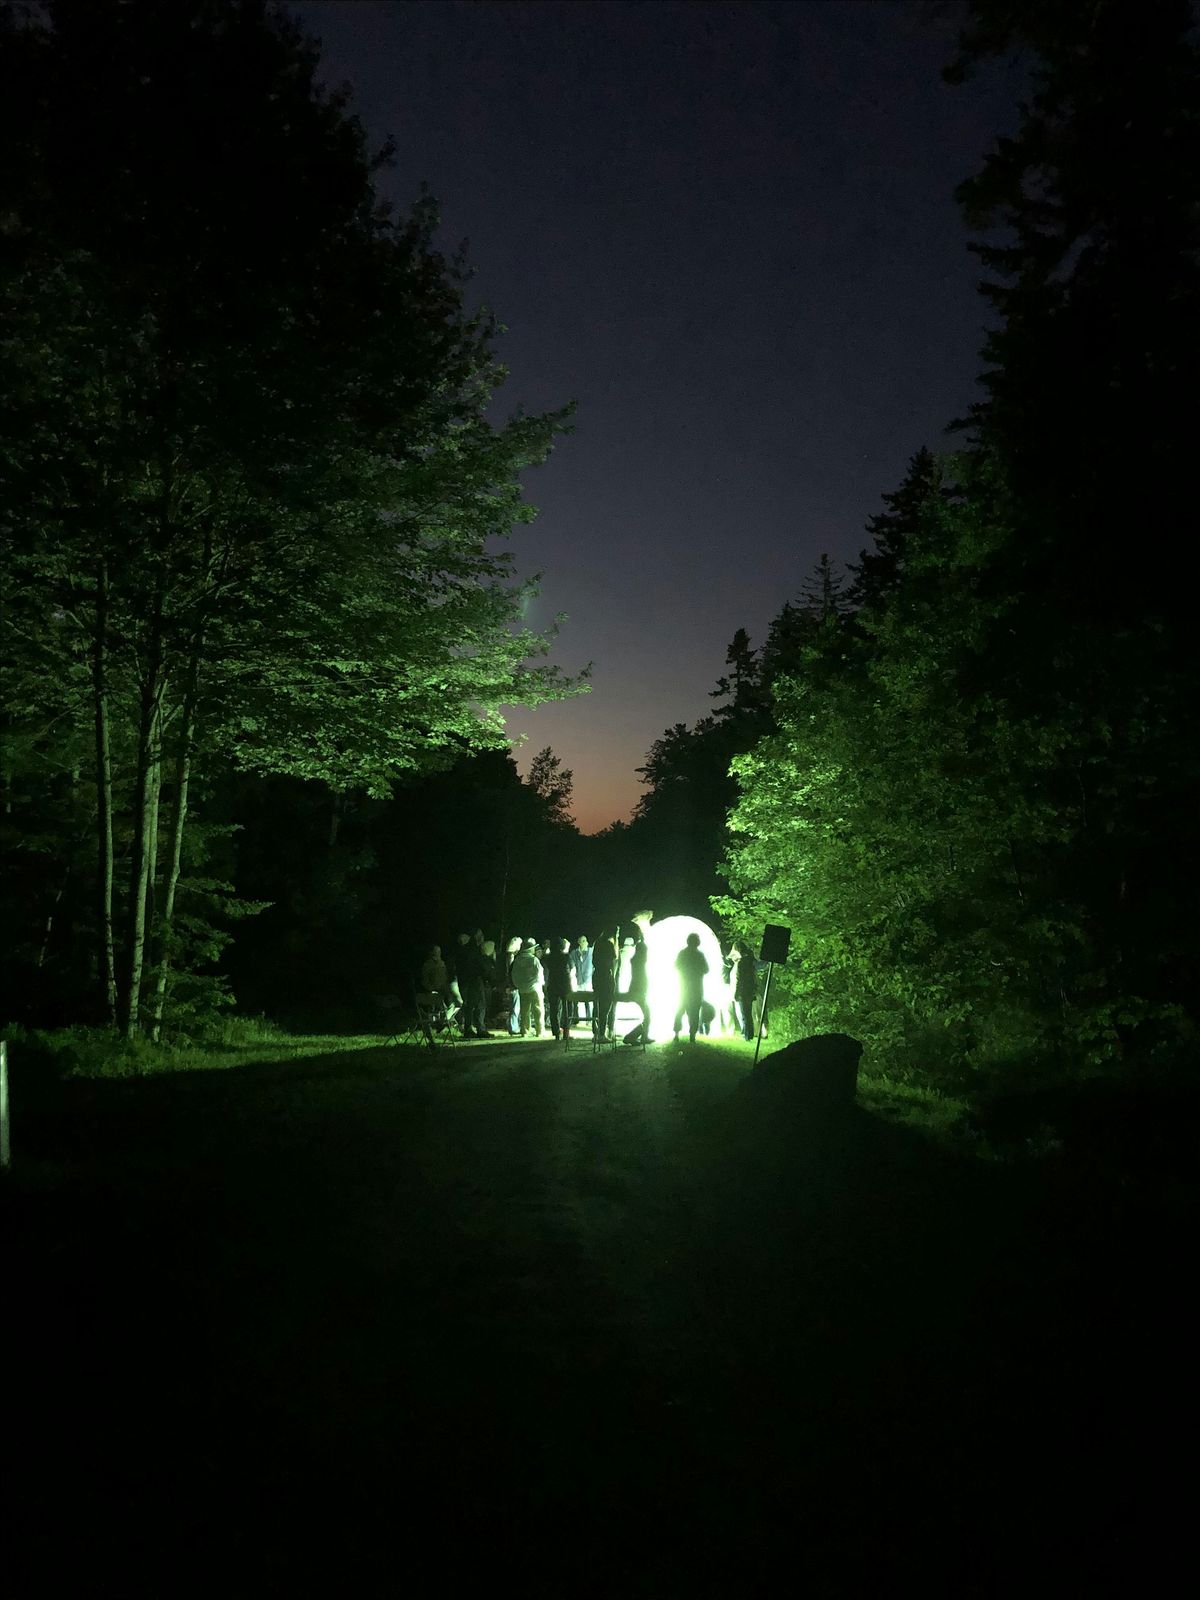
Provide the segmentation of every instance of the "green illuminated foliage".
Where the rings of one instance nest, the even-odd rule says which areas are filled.
[[[798,958],[779,976],[789,1030],[842,1028],[918,1067],[993,1072],[1037,1061],[1071,1072],[1113,1060],[1138,1062],[1170,1049],[1195,1011],[1196,931],[1188,885],[1197,877],[1195,802],[1200,789],[1200,736],[1192,586],[1172,580],[1185,568],[1194,526],[1193,398],[1200,369],[1200,174],[1197,55],[1187,7],[1168,3],[1145,14],[1115,0],[1086,7],[973,2],[956,77],[993,53],[1032,50],[1034,91],[1015,136],[1001,142],[959,194],[972,226],[1000,230],[975,247],[989,275],[982,288],[998,317],[986,346],[985,396],[969,418],[974,450],[942,469],[924,452],[870,529],[874,544],[856,567],[858,615],[841,637],[782,626],[774,730],[734,764],[742,796],[732,814],[724,915],[752,937],[766,920],[791,924]]]
[[[901,582],[909,541],[919,532],[925,504],[931,496],[940,492],[940,470],[933,454],[924,446],[912,456],[906,477],[895,492],[882,496],[887,510],[868,519],[866,529],[871,539],[871,547],[861,550],[859,562],[850,566],[853,581],[848,598],[855,607],[878,608],[895,593]]]
[[[517,477],[547,456],[568,412],[494,423],[488,414],[504,374],[494,355],[495,320],[465,307],[466,266],[439,254],[436,211],[427,197],[395,219],[376,200],[372,158],[343,97],[319,89],[315,48],[284,16],[254,3],[51,4],[34,16],[3,10],[0,104],[21,157],[0,174],[0,436],[6,601],[13,610],[5,689],[13,743],[32,762],[13,828],[28,830],[48,779],[31,776],[46,759],[75,772],[76,809],[53,851],[61,877],[72,833],[93,834],[90,911],[102,1005],[133,1033],[147,995],[159,1027],[178,938],[176,896],[202,898],[184,872],[190,812],[206,781],[230,769],[295,776],[383,795],[401,775],[505,742],[499,706],[555,698],[575,687],[543,663],[549,641],[519,626],[526,594],[495,542],[531,516]]]

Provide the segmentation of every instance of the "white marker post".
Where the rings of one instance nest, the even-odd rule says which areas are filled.
[[[7,1041],[0,1040],[0,1168],[9,1168],[11,1156],[10,1147]]]

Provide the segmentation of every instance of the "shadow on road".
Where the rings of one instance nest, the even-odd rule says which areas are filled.
[[[861,1111],[823,1116],[739,1092],[745,1066],[702,1051],[593,1058],[538,1047],[480,1047],[444,1055],[381,1049],[155,1079],[65,1083],[25,1102],[22,1177],[8,1192],[21,1392],[34,1403],[15,1450],[26,1591],[42,1592],[74,1565],[95,1593],[196,1592],[233,1571],[247,1592],[302,1591],[332,1561],[349,1591],[406,1585],[434,1595],[493,1581],[534,1594],[774,1594],[780,1577],[834,1595],[877,1581],[953,1584],[956,1593],[1004,1594],[1020,1572],[1109,1573],[1138,1556],[1143,1580],[1172,1554],[1169,1536],[1146,1549],[1142,1530],[1165,1521],[1177,1493],[1160,1451],[1163,1408],[1183,1409],[1189,1321],[1178,1263],[1193,1213],[1173,1199],[1063,1161],[1009,1168],[956,1156]]]

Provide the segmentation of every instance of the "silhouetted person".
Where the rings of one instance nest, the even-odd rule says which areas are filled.
[[[682,1018],[686,1012],[688,1018],[690,1042],[694,1042],[701,1025],[702,1015],[704,979],[709,970],[708,963],[700,948],[700,936],[692,932],[687,938],[686,947],[677,954],[675,965],[680,979],[680,1006],[675,1018],[674,1037],[678,1040]]]
[[[490,1034],[489,1020],[495,1011],[497,1003],[496,997],[500,981],[499,965],[497,961],[495,940],[483,940],[481,962],[485,998],[484,1021],[485,1030]]]
[[[639,926],[630,960],[629,999],[639,1007],[642,1017],[640,1036],[646,1043],[652,1042],[650,1031],[650,1013],[648,1001],[648,947]],[[635,1042],[636,1035],[628,1042]]]
[[[545,993],[547,1020],[554,1039],[570,1033],[574,1006],[571,989],[572,974],[569,943],[566,938],[559,939],[545,961]]]
[[[599,936],[592,952],[593,1026],[594,1037],[601,1040],[611,1040],[616,993],[617,951],[614,934],[606,931]]]
[[[485,986],[482,950],[482,933],[477,938],[465,934],[460,935],[456,959],[456,975],[464,1006],[462,1024],[464,1037],[487,1038]]]
[[[739,941],[736,947],[738,956],[735,972],[735,995],[743,1036],[747,1041],[754,1038],[755,1026],[754,1015],[757,996],[757,974],[753,957],[745,941]]]
[[[458,1018],[463,1027],[465,1036],[466,1002],[464,986],[468,978],[469,956],[463,956],[469,942],[469,934],[460,933],[452,950],[447,951],[446,956],[452,1000],[456,1006]]]

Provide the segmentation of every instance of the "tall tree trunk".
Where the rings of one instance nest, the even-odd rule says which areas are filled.
[[[191,662],[175,769],[175,798],[168,851],[167,878],[159,926],[159,955],[152,1014],[152,1039],[157,1043],[160,1038],[164,1015],[171,959],[176,895],[181,869],[182,849],[187,817],[191,759],[196,727],[196,706],[200,645],[198,640]]]
[[[190,773],[197,723],[199,689],[206,636],[206,608],[202,606],[199,619],[192,637],[185,681],[179,743],[176,755],[174,779],[175,794],[168,848],[167,876],[158,931],[158,962],[152,1011],[152,1039],[156,1044],[160,1040],[173,953],[172,947],[177,890],[181,873],[182,851],[188,815]],[[204,537],[202,569],[205,583],[211,583],[214,573],[214,549],[211,529],[207,527]]]
[[[128,919],[126,979],[122,1011],[123,1028],[127,1039],[135,1038],[139,1023],[140,1001],[147,932],[146,913],[151,877],[150,844],[155,833],[158,797],[154,779],[157,740],[159,736],[160,689],[155,681],[154,688],[144,695],[139,730],[137,771],[134,804],[134,827]]]
[[[112,785],[107,674],[108,580],[107,564],[102,559],[97,569],[96,590],[96,612],[92,662],[97,798],[98,894],[98,966],[109,1023],[115,1026],[117,1019],[117,997],[113,905],[114,869]]]
[[[499,922],[500,922],[500,942],[498,948],[498,958],[502,960],[506,959],[507,943],[507,902],[510,866],[510,838],[511,822],[506,810],[503,846],[503,865],[501,885]]]
[[[53,897],[50,910],[47,914],[44,922],[42,939],[36,963],[37,968],[43,968],[48,954],[53,931],[54,917],[58,907],[62,900],[70,877],[70,867],[68,864],[59,887]]]
[[[126,948],[125,993],[121,998],[121,1020],[126,1038],[133,1039],[137,1033],[147,934],[146,914],[152,879],[152,849],[156,841],[158,796],[156,773],[160,762],[161,713],[165,687],[163,671],[163,587],[161,579],[157,587],[142,678],[134,807],[134,829],[128,910],[128,928]]]
[[[147,881],[144,916],[145,928],[145,949],[148,953],[153,947],[156,923],[156,895],[158,876],[158,842],[162,779],[162,712],[160,703],[148,792],[146,858]]]

